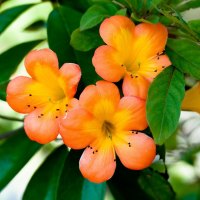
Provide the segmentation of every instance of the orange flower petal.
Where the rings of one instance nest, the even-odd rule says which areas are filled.
[[[123,82],[122,88],[124,96],[132,96],[140,98],[144,100],[146,100],[150,83],[149,81],[141,76],[139,76],[136,78],[132,78],[128,75],[126,75]]]
[[[36,50],[32,51],[26,56],[25,61],[25,66],[27,71],[31,76],[34,80],[36,80],[41,83],[48,86],[49,88],[54,89],[58,88],[59,87],[57,79],[58,79],[59,72],[58,63],[57,57],[55,53],[49,49],[43,49],[41,50]]]
[[[134,41],[134,46],[133,48],[139,60],[144,60],[144,58],[149,58],[156,55],[159,53],[163,52],[164,49],[167,41],[168,33],[167,28],[161,24],[160,23],[156,24],[145,23],[141,23],[135,27],[134,36],[135,40]]]
[[[37,109],[25,117],[24,124],[24,128],[26,133],[30,139],[42,144],[48,143],[54,140],[57,136],[59,132],[59,124],[55,116],[55,115],[50,112],[46,113],[43,115],[42,116],[43,110],[44,109]]]
[[[79,80],[80,82],[81,75],[81,71],[79,65],[71,63],[65,63],[60,69],[60,73],[59,82],[61,86],[65,92],[65,94],[69,97],[73,97],[76,92],[78,84]]]
[[[158,57],[157,57],[147,60],[142,64],[139,73],[138,71],[139,76],[142,76],[149,80],[150,82],[153,81],[154,78],[165,68],[171,65],[171,61],[169,59],[167,55],[162,55]]]
[[[39,105],[41,106],[42,105],[46,102],[45,101],[42,97],[40,98],[36,95],[34,95],[32,94],[33,90],[33,88],[37,88],[35,89],[36,90],[38,94],[38,85],[35,81],[30,78],[21,76],[14,78],[8,85],[7,90],[7,101],[10,106],[17,112],[24,113],[28,113],[32,111]],[[42,93],[46,91],[44,90],[42,90]]]
[[[98,75],[99,75],[104,79],[111,82],[116,82],[120,80],[124,75],[125,73],[125,69],[121,66],[122,62],[119,61],[119,58],[117,53],[115,49],[111,47],[104,45],[96,49],[96,50],[92,59],[92,62]]]
[[[67,117],[62,120],[61,119],[60,129],[60,133],[65,144],[70,147],[74,149],[81,149],[86,147],[95,139],[98,134],[98,125],[94,119],[92,115],[83,109],[79,108],[80,109],[75,109],[70,111],[67,115]]]
[[[146,118],[145,101],[140,99],[136,97],[130,97],[123,97],[120,101],[118,109],[116,113],[113,117],[114,122],[112,123],[117,125],[117,129],[124,130],[144,130],[148,126]]]
[[[186,91],[185,96],[182,103],[182,106],[181,106],[183,110],[187,110],[199,112],[200,114],[200,83],[198,82],[197,84],[188,90]]]
[[[118,49],[124,50],[128,47],[126,45],[132,41],[133,39],[133,34],[135,26],[133,22],[127,17],[123,16],[122,16],[117,15],[113,16],[104,20],[100,27],[100,34],[105,43],[109,45]]]
[[[112,143],[110,139],[104,139],[104,141],[95,141],[87,148],[85,150],[82,155],[80,159],[79,166],[80,170],[84,177],[95,183],[100,183],[106,181],[112,177],[114,173],[116,166],[115,155]]]
[[[152,138],[143,133],[139,133],[137,134],[129,132],[124,132],[119,134],[118,135],[117,133],[113,139],[116,152],[116,153],[119,157],[121,161],[124,166],[130,169],[136,170],[140,170],[146,168],[151,164],[155,157],[156,153],[156,146]]]
[[[104,81],[98,81],[96,84],[96,86],[92,85],[86,87],[80,96],[80,106],[84,108],[93,114],[94,114],[95,117],[100,118],[98,117],[104,118],[108,115],[109,118],[110,113],[116,112],[115,111],[120,99],[120,95],[117,87],[112,83],[111,83]],[[112,92],[107,92],[110,91]]]

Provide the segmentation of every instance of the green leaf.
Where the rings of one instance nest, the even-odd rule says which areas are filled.
[[[194,8],[199,8],[200,6],[200,1],[198,0],[189,0],[191,1],[187,1],[184,3],[181,2],[181,4],[178,4],[180,5],[175,8],[180,12],[181,12]]]
[[[96,184],[84,179],[80,172],[79,167],[79,160],[82,153],[82,151],[72,150],[71,150],[68,155],[65,161],[62,173],[60,177],[59,187],[58,188],[57,199],[62,200],[70,199],[71,200],[87,200],[91,199],[98,200],[103,200],[105,195],[105,187],[106,187],[105,183],[100,184]]]
[[[192,20],[188,22],[189,27],[194,31],[199,34],[200,37],[200,19],[196,19],[198,20]]]
[[[22,5],[14,7],[11,8],[4,11],[0,14],[0,34],[15,20],[16,20],[17,17],[22,13],[33,5],[34,4],[28,4],[26,5]]]
[[[166,49],[167,53],[167,54],[175,67],[176,67],[180,70],[185,73],[187,73],[194,77],[198,79],[200,79],[200,46],[197,44],[189,40],[185,39],[168,39],[168,41],[167,45],[168,49]]]
[[[10,81],[7,81],[0,83],[0,100],[6,101],[6,92],[7,86],[9,82]]]
[[[79,21],[81,17],[81,14],[71,8],[63,7],[58,7],[60,8],[54,10],[50,15],[49,19],[48,20],[48,40],[50,48],[54,51],[55,51],[58,56],[60,64],[61,65],[66,62],[73,62],[79,64],[81,68],[82,74],[81,84],[79,84],[79,93],[81,92],[84,87],[90,84],[97,82],[95,81],[100,79],[100,78],[95,72],[94,68],[91,61],[94,52],[93,51],[83,52],[77,51],[72,48],[69,43],[70,38],[71,34],[75,29],[79,27]]]
[[[8,184],[8,183],[21,169],[41,146],[40,144],[30,141],[27,137],[22,127],[21,129],[15,130],[14,133],[15,135],[11,136],[4,142],[0,144],[0,181],[0,190],[5,186]]]
[[[0,83],[2,83],[8,80],[13,73],[14,73],[17,68],[19,64],[29,51],[34,48],[37,44],[38,44],[43,40],[37,40],[29,42],[28,42],[17,45],[4,52],[0,55],[0,72],[1,70],[0,77]]]
[[[147,101],[147,119],[154,138],[157,145],[158,144],[163,144],[167,138],[169,138],[174,132],[178,124],[179,117],[180,115],[181,103],[184,96],[185,86],[184,77],[182,73],[173,67],[169,67],[158,75],[151,85],[149,89]]]
[[[100,184],[96,184],[89,181],[85,179],[84,182],[84,183],[82,191],[82,199],[80,200],[87,200],[91,199],[96,200],[104,200],[106,189],[106,184],[105,182]]]
[[[174,200],[175,198],[175,194],[170,185],[161,175],[156,172],[147,169],[142,171],[140,176],[138,180],[139,183],[144,192],[150,196],[152,200]]]
[[[117,9],[115,5],[111,3],[105,3],[107,4],[95,5],[91,6],[83,15],[80,22],[80,29],[81,31],[89,29],[97,25],[101,22],[107,17],[114,15],[117,11]]]
[[[47,29],[48,41],[50,48],[57,54],[60,66],[67,62],[76,62],[76,58],[73,49],[70,45],[70,37],[72,32],[77,28],[78,28],[81,15],[80,13],[72,9],[67,7],[62,6],[52,11],[48,19],[47,25]]]
[[[64,145],[55,150],[44,162],[35,173],[31,179],[25,191],[23,198],[23,200],[34,200],[38,199],[47,200],[55,200],[57,196],[57,191],[61,174],[63,169],[64,163],[68,153],[67,147]]]
[[[103,42],[101,38],[97,29],[88,30],[82,31],[79,30],[81,29],[77,29],[72,33],[71,38],[70,44],[74,47],[74,49],[85,52],[95,48],[103,44]]]
[[[108,181],[107,182],[110,190],[113,195],[115,200],[130,200],[134,199],[139,200],[150,200],[148,195],[145,193],[144,193],[139,184],[138,181],[139,176],[141,171],[138,171],[130,170],[124,167],[118,159],[117,160],[117,167],[113,177]]]
[[[115,14],[115,15],[119,15],[126,16],[127,14],[127,8],[125,8],[118,10]]]

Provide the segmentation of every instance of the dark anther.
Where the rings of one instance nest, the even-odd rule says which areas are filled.
[[[165,67],[166,66],[162,66],[163,70]]]
[[[30,105],[26,105],[29,107],[30,107]]]
[[[122,67],[125,65],[121,64],[121,68]]]
[[[66,104],[66,107],[68,107],[68,104]]]
[[[90,148],[90,145],[87,147]]]
[[[55,117],[58,118],[58,116]]]
[[[93,155],[95,153],[93,150]]]
[[[98,152],[98,150],[95,151]]]
[[[38,116],[38,118],[41,118],[41,116]]]
[[[44,114],[41,114],[41,116],[44,116]]]
[[[32,94],[29,94],[29,96],[32,96]]]
[[[131,143],[130,142],[128,143],[129,147],[131,147]]]
[[[114,162],[116,162],[116,159],[114,159]]]
[[[137,134],[139,132],[137,131],[132,131],[133,134]]]
[[[67,112],[67,110],[64,111]]]
[[[161,58],[158,56],[157,59],[158,60]]]
[[[56,109],[56,111],[59,111],[61,109]]]
[[[34,109],[38,108],[34,106]]]
[[[138,76],[135,76],[135,78],[138,78]]]
[[[92,149],[91,145],[90,148],[91,149]]]
[[[133,78],[133,75],[131,73],[130,77]]]
[[[155,72],[159,71],[157,70],[157,69],[153,71]]]

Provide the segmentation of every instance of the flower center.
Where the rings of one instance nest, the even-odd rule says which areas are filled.
[[[112,139],[112,135],[115,131],[115,126],[111,123],[110,122],[105,120],[102,125],[102,131],[105,135],[111,139]]]

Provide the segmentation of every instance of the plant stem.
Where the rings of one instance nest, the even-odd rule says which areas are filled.
[[[23,122],[24,119],[21,119],[13,117],[6,116],[0,115],[0,119],[8,120],[13,121]]]

